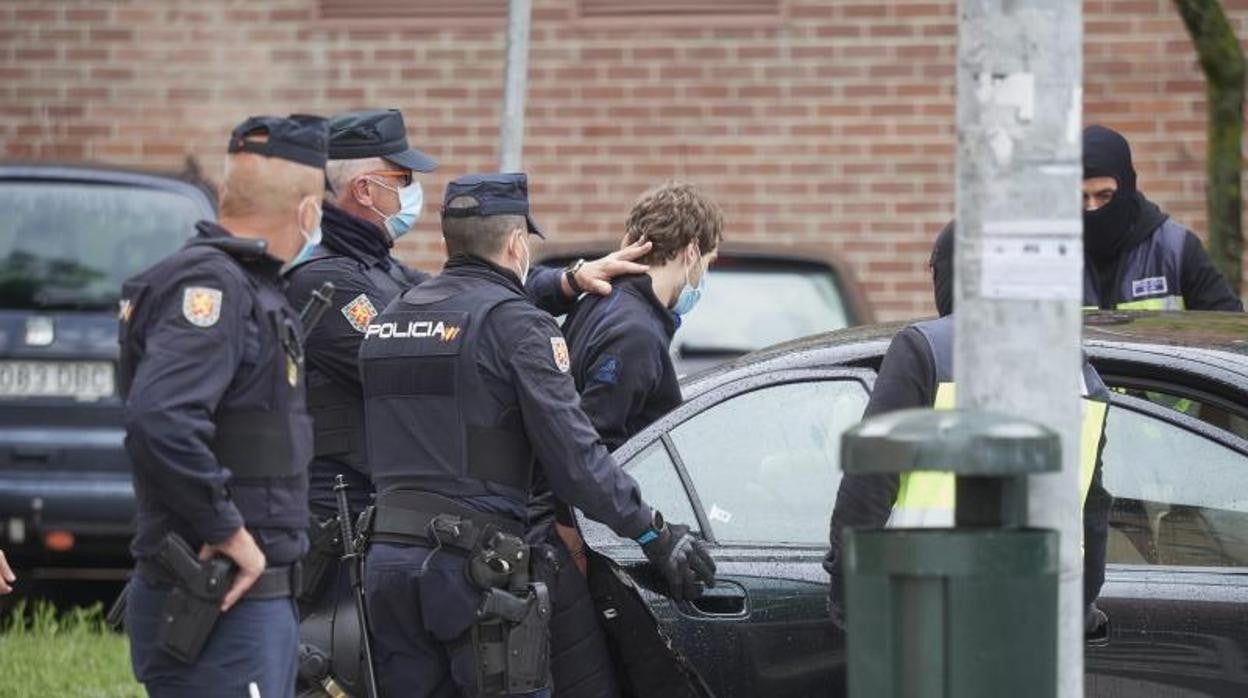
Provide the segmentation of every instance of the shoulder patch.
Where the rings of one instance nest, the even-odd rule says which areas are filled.
[[[184,288],[182,312],[185,319],[193,325],[203,328],[213,327],[218,321],[220,317],[223,294],[221,290],[205,287],[192,287]]]
[[[119,320],[123,323],[128,323],[133,315],[134,305],[131,299],[124,298],[119,301],[119,310],[118,314]]]
[[[340,309],[342,313],[352,327],[360,333],[365,333],[372,320],[379,314],[366,294],[361,293]]]
[[[570,371],[571,365],[569,351],[564,337],[551,337],[550,339],[555,365],[561,372],[566,373]]]
[[[620,360],[615,356],[608,355],[599,364],[591,379],[595,382],[610,385],[615,385],[618,381],[621,364]]]

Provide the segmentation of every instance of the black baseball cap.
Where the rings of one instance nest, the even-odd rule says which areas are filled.
[[[406,129],[400,110],[394,109],[381,109],[350,112],[332,116],[329,123],[329,158],[335,160],[381,157],[403,168],[419,172],[430,172],[437,168],[437,161],[424,153],[409,146]]]
[[[480,217],[499,215],[524,215],[529,233],[545,238],[544,234],[531,217],[528,196],[527,174],[523,173],[489,173],[467,175],[454,180],[447,185],[441,215],[449,218]],[[477,202],[476,206],[451,208],[447,205],[458,197],[473,197]]]
[[[300,114],[293,114],[287,117],[267,116],[252,116],[242,122],[233,130],[228,148],[228,153],[249,152],[268,157],[280,158],[319,169],[323,169],[326,163],[329,132],[327,119],[319,116]],[[248,136],[265,135],[265,141],[247,140]]]

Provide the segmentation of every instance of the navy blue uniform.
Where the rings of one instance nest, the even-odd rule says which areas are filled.
[[[615,278],[612,293],[606,297],[588,296],[580,301],[564,323],[563,330],[569,346],[573,376],[584,411],[607,447],[613,449],[681,403],[681,392],[669,349],[680,319],[657,299],[648,273]],[[585,578],[575,566],[567,547],[547,522],[530,533],[530,540],[546,542],[555,546],[562,562],[553,590],[554,612],[551,623],[551,655],[553,683],[559,698],[601,698],[620,694],[613,676],[612,661]],[[564,526],[575,526],[570,510],[559,505],[555,516]],[[534,515],[540,516],[549,496],[537,496]]]
[[[533,474],[540,471],[557,496],[631,539],[650,529],[653,512],[642,500],[637,484],[615,464],[580,407],[565,342],[551,316],[532,305],[514,273],[477,258],[452,258],[440,276],[402,295],[372,325],[360,351],[367,417],[368,458],[382,502],[391,493],[430,493],[522,528]],[[365,580],[379,679],[384,695],[437,696],[477,693],[473,651],[466,639],[483,594],[465,579],[463,551],[425,543],[374,542],[368,555]]]
[[[337,513],[333,489],[336,476],[342,475],[349,485],[350,504],[356,513],[367,505],[372,489],[363,452],[363,409],[358,356],[365,329],[386,306],[406,290],[431,278],[429,274],[406,267],[391,256],[392,238],[379,227],[327,203],[324,207],[322,246],[312,258],[288,271],[288,297],[294,307],[301,307],[325,281],[335,284],[332,306],[307,338],[308,402],[315,424],[315,456],[309,468],[311,507],[314,514],[323,518]],[[561,291],[559,269],[535,268],[527,285],[528,296],[540,307],[554,314],[565,314],[573,303]]]
[[[205,543],[218,544],[245,525],[273,568],[297,562],[307,551],[307,464],[311,454],[311,421],[306,412],[299,322],[284,296],[279,261],[266,253],[264,241],[234,238],[216,223],[200,222],[198,236],[179,251],[124,284],[121,312],[121,378],[125,403],[126,447],[133,465],[138,514],[132,554],[141,561],[152,556],[167,532],[178,533],[195,550]],[[289,695],[294,687],[296,617],[292,600],[242,600],[226,614],[197,663],[183,666],[155,646],[160,608],[170,588],[140,575],[131,590],[127,622],[136,674],[153,695],[245,695],[253,682],[264,696]]]
[[[677,374],[670,355],[670,345],[680,319],[661,303],[654,293],[650,275],[640,274],[618,278],[613,283],[614,291],[608,297],[585,297],[567,318],[564,327],[572,359],[572,374],[581,397],[583,408],[608,448],[615,449],[630,437],[680,404],[681,396]]]
[[[302,307],[324,282],[331,282],[335,289],[330,308],[306,339],[308,375],[308,408],[314,420],[315,450],[309,469],[309,501],[312,514],[323,521],[337,514],[334,483],[340,474],[349,487],[348,495],[351,512],[357,516],[371,500],[373,490],[364,454],[364,412],[358,355],[365,329],[388,304],[406,290],[431,278],[430,274],[407,267],[391,255],[393,239],[379,227],[326,202],[322,221],[323,241],[314,256],[287,271],[287,295],[294,307]],[[565,313],[571,302],[562,295],[558,270],[545,268],[534,271],[527,290],[534,302],[556,314]],[[328,564],[323,579],[303,602],[305,611],[315,608],[327,595],[341,599],[350,589],[336,561]]]

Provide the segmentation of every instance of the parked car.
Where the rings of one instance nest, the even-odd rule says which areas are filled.
[[[648,592],[648,599],[678,648],[690,658],[720,698],[752,696],[829,696],[844,670],[844,640],[826,618],[827,577],[820,564],[827,547],[828,523],[840,476],[839,445],[842,432],[859,421],[883,355],[899,324],[852,329],[808,338],[758,352],[684,381],[684,404],[621,446],[614,454],[669,520],[693,523],[711,544],[719,566],[719,583],[698,601],[677,604]],[[1104,481],[1113,496],[1107,579],[1099,604],[1112,620],[1109,643],[1087,649],[1088,696],[1248,696],[1248,406],[1248,315],[1209,313],[1104,313],[1089,316],[1084,348],[1115,394],[1108,421]],[[580,522],[589,544],[616,559],[644,583],[652,577],[636,545],[583,518]]]
[[[90,570],[121,577],[131,564],[126,546],[133,529],[134,502],[129,463],[124,450],[121,406],[117,386],[117,316],[121,285],[125,279],[175,250],[191,233],[195,220],[215,218],[213,199],[205,188],[176,178],[100,167],[37,165],[0,165],[0,364],[0,544],[19,570],[39,568],[42,579],[62,573],[83,576]]]
[[[689,374],[721,362],[778,343],[814,334],[872,322],[872,313],[847,266],[828,246],[743,243],[728,241],[722,245],[708,281],[709,288],[696,309],[684,319],[672,342],[672,353],[679,375]],[[618,241],[602,241],[594,243],[544,243],[538,254],[538,264],[562,268],[578,258],[595,259],[618,247]]]

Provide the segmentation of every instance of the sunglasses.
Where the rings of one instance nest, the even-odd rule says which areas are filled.
[[[384,170],[366,173],[366,176],[394,177],[399,179],[402,187],[406,187],[411,185],[413,181],[413,173],[409,170]]]

